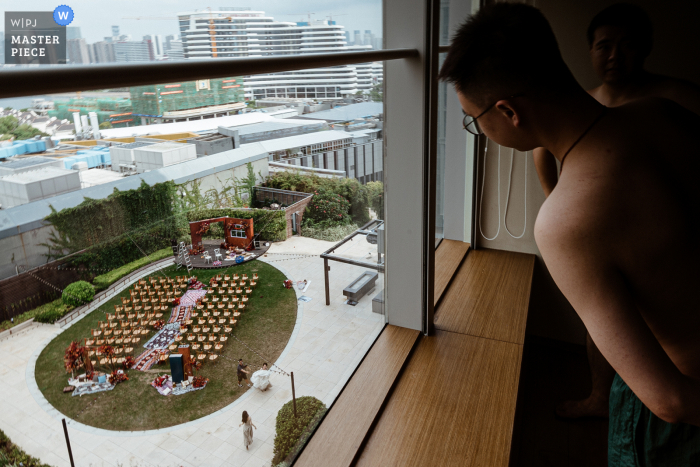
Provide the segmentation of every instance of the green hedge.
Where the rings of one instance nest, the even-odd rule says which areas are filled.
[[[75,306],[75,307],[83,305],[90,302],[94,298],[95,292],[93,285],[85,281],[78,281],[68,285],[64,290],[62,295],[62,299],[65,304]]]
[[[258,209],[245,210],[232,208],[223,208],[221,209],[203,209],[190,211],[186,213],[186,221],[190,222],[213,218],[224,217],[229,217],[241,219],[253,219],[254,227],[254,231],[260,234],[259,240],[274,241],[282,241],[286,240],[287,230],[287,223],[284,211],[277,211]],[[215,224],[211,226],[210,232],[204,238],[223,238],[223,230]],[[187,226],[187,234],[189,237],[189,226]]]
[[[178,238],[179,217],[177,213],[175,195],[177,187],[170,181],[150,186],[143,181],[138,189],[122,191],[116,190],[105,199],[86,199],[78,206],[57,211],[51,206],[52,212],[46,219],[55,229],[47,243],[49,259],[62,257],[66,254],[87,250],[70,258],[69,263],[73,267],[82,266],[90,268],[114,269],[168,246],[171,238]]]
[[[97,290],[103,290],[107,288],[112,284],[131,273],[151,263],[168,257],[173,255],[172,247],[168,247],[157,251],[149,255],[149,257],[144,257],[101,275],[94,278],[92,282],[96,289]]]
[[[36,308],[34,317],[35,321],[43,323],[52,324],[73,310],[75,307],[71,305],[64,304],[62,299],[58,299]]]
[[[327,241],[336,242],[342,240],[356,230],[357,230],[357,226],[353,224],[328,227],[318,226],[311,224],[305,222],[302,227],[300,235],[304,237]]]
[[[299,173],[299,171],[281,171],[267,178],[264,186],[272,188],[303,192],[308,193],[313,193],[321,189],[326,189],[345,198],[351,204],[349,213],[355,223],[360,225],[364,224],[370,220],[369,213],[369,191],[367,187],[362,185],[359,181],[353,178],[323,178],[316,175],[307,175]]]
[[[384,192],[383,182],[377,181],[369,182],[365,185],[368,190],[368,194],[369,204],[372,210],[377,214],[378,218],[383,220],[384,216]]]
[[[293,401],[288,402],[279,410],[276,420],[276,435],[274,441],[274,456],[271,465],[277,465],[285,461],[292,461],[299,452],[325,413],[327,409],[323,402],[312,396],[305,396],[296,398],[297,418],[294,418]]]
[[[44,464],[38,459],[30,456],[17,446],[0,430],[0,467],[8,466],[18,466],[21,464],[25,467],[51,467],[46,464]]]

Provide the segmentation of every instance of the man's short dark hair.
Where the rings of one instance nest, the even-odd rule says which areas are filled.
[[[552,91],[575,81],[563,60],[554,34],[547,20],[538,9],[521,3],[498,3],[483,8],[461,25],[452,40],[448,54],[439,74],[439,79],[453,83],[458,91],[477,103],[485,104],[491,100],[504,98],[511,94],[526,92],[535,88]]]
[[[592,20],[587,29],[587,36],[589,47],[592,47],[595,36],[595,31],[602,26],[615,26],[623,28],[628,31],[632,40],[634,40],[647,57],[651,51],[653,39],[653,28],[651,20],[645,11],[638,6],[627,3],[618,3],[606,8],[598,13]]]

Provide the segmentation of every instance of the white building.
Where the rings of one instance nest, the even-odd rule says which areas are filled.
[[[119,41],[114,44],[114,53],[116,62],[129,62],[150,61],[154,60],[151,49],[148,42],[144,41]]]
[[[77,39],[71,39],[67,40],[67,52],[68,58],[71,64],[89,64],[90,60],[88,51],[88,47],[84,38],[79,38]]]
[[[289,22],[276,21],[262,11],[254,11],[238,8],[221,8],[214,11],[187,12],[178,14],[185,59],[198,59],[256,57],[370,50],[372,45],[348,46],[344,28],[333,21]],[[295,98],[337,99],[368,89],[365,84],[358,84],[358,66],[341,66],[246,77],[244,81],[244,93],[246,100],[274,97]],[[362,74],[367,67],[376,74],[381,68],[368,65],[359,65]],[[382,73],[377,73],[376,80],[382,81]],[[363,77],[363,83],[367,81],[367,77]]]

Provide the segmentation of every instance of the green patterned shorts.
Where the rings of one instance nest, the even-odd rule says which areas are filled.
[[[700,466],[700,427],[682,423],[674,424],[668,423],[654,415],[635,395],[619,375],[615,375],[610,395],[610,416],[608,442],[608,467],[691,467]]]

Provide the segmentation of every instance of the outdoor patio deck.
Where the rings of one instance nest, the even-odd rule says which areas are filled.
[[[220,248],[220,243],[224,240],[213,240],[209,239],[202,242],[203,246],[212,258],[211,262],[207,262],[202,255],[190,255],[190,262],[195,269],[206,269],[227,268],[238,265],[234,260],[223,260],[221,266],[214,266],[213,262],[216,261],[214,250],[219,248],[224,258],[226,257],[225,253]],[[269,250],[270,246],[264,246],[264,242],[262,242],[261,247],[247,253],[252,253],[256,255],[255,259],[265,254]],[[246,260],[242,265],[249,262],[253,260]]]

